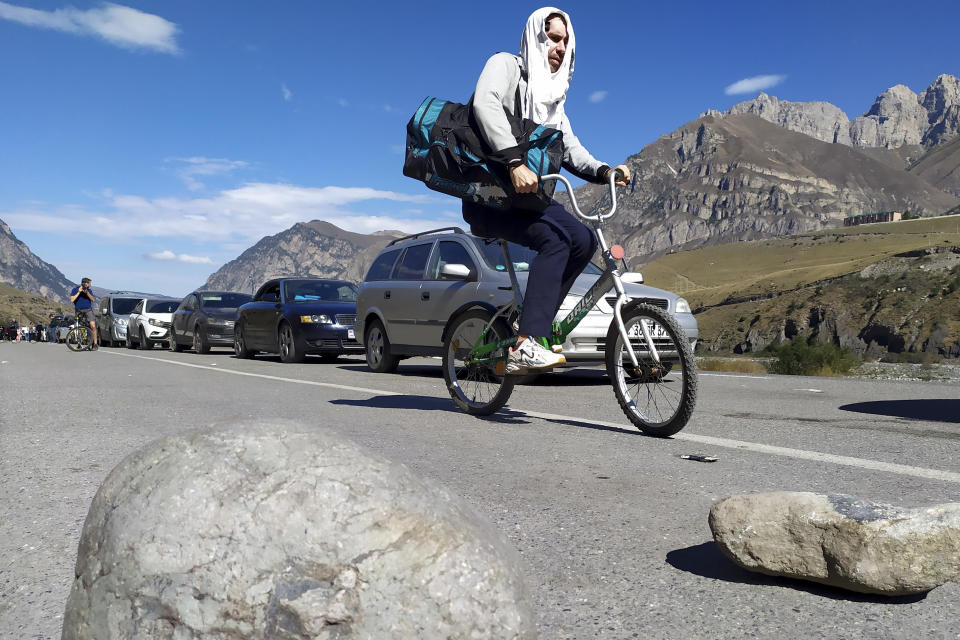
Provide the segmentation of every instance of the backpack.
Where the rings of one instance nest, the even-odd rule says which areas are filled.
[[[407,124],[406,152],[403,170],[404,175],[422,181],[430,189],[500,210],[515,208],[541,212],[551,203],[556,182],[540,183],[537,193],[517,194],[510,179],[508,166],[492,158],[495,154],[479,133],[471,102],[466,105],[427,97]],[[538,177],[561,171],[563,152],[562,132],[513,115],[505,110],[512,132],[517,140],[526,164]]]

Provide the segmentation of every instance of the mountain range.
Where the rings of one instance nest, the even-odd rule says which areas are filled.
[[[868,112],[851,119],[840,108],[825,102],[789,102],[762,93],[723,112],[712,110],[660,138],[626,160],[635,176],[630,186],[618,196],[618,213],[605,228],[607,237],[624,245],[634,267],[671,251],[806,232],[841,225],[844,216],[895,209],[931,217],[960,209],[960,79],[945,73],[919,94],[899,84],[878,95]],[[264,238],[209,276],[204,287],[252,292],[267,278],[283,275],[309,275],[360,280],[378,250],[401,232],[386,231],[368,235],[347,232],[321,220],[299,223],[278,234]],[[0,281],[62,301],[71,284],[56,268],[36,257],[0,222]],[[609,194],[604,186],[586,184],[575,191],[584,211],[595,212],[608,206]]]
[[[16,288],[60,302],[68,302],[69,292],[75,285],[64,276],[57,268],[34,255],[26,244],[19,240],[6,223],[0,220],[0,282],[10,285]]]

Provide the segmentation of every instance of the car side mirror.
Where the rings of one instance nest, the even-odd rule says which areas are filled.
[[[621,277],[622,282],[627,283],[638,284],[642,284],[644,281],[643,275],[639,272],[626,272]]]
[[[441,275],[447,278],[462,280],[470,280],[472,272],[470,268],[465,265],[456,263],[449,263],[443,265],[441,269]]]

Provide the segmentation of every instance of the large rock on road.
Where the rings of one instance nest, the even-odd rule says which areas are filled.
[[[948,581],[960,581],[960,504],[952,503],[923,508],[903,508],[836,494],[827,495],[803,492],[771,492],[728,497],[714,504],[709,514],[709,524],[716,542],[724,553],[742,568],[771,575],[805,579],[860,592],[895,596],[926,592]]]
[[[252,422],[229,428],[193,432],[155,442],[125,459],[110,473],[94,499],[82,532],[74,582],[65,613],[63,639],[114,638],[240,639],[245,638],[534,638],[535,626],[515,553],[465,502],[433,482],[418,478],[406,467],[383,459],[330,432],[285,422]]]

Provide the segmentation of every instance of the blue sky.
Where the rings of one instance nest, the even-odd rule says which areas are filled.
[[[183,295],[204,282],[208,275],[260,239],[303,221],[322,218],[349,230],[366,233],[382,229],[420,230],[459,221],[459,202],[431,191],[401,174],[405,123],[427,95],[466,102],[486,58],[496,51],[517,51],[525,18],[541,4],[517,2],[365,2],[181,0],[123,3],[0,0],[0,217],[38,255],[75,280],[88,275],[100,286]],[[960,53],[955,46],[960,4],[953,0],[911,2],[799,2],[575,2],[560,6],[571,14],[577,39],[576,68],[566,108],[576,134],[597,158],[614,165],[710,108],[724,110],[763,91],[788,101],[831,101],[853,118],[868,110],[877,94],[897,83],[921,92],[941,73],[960,75]]]

